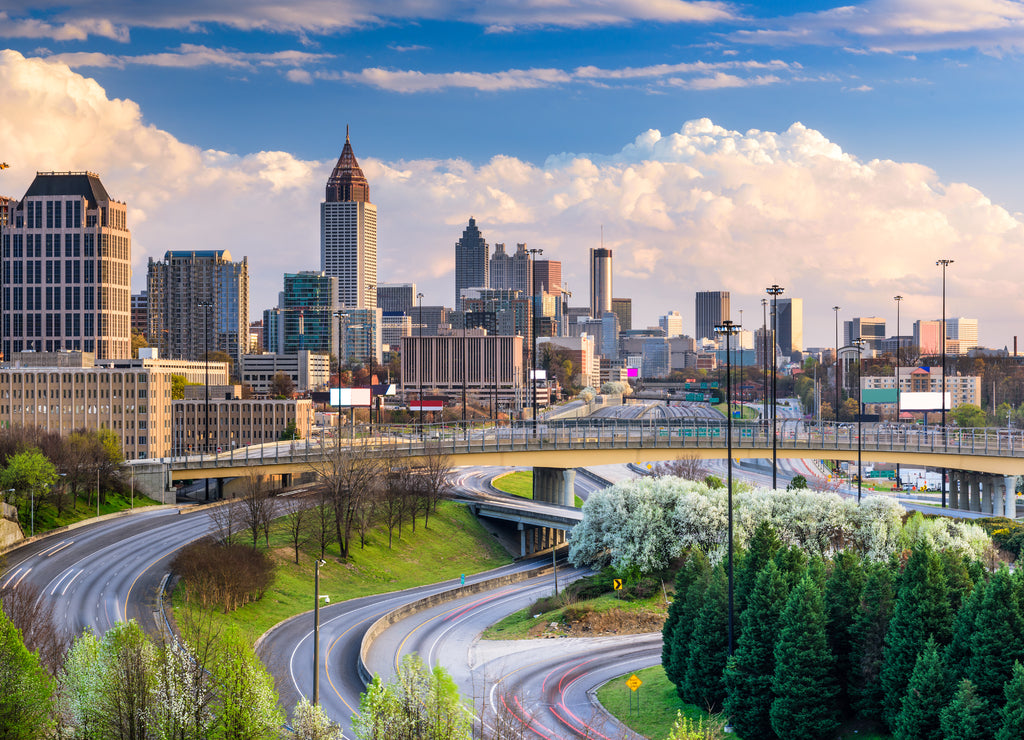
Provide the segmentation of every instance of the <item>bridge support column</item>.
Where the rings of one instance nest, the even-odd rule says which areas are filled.
[[[1003,502],[1004,504],[1003,516],[1012,519],[1016,519],[1016,476],[1003,476],[1004,498]]]
[[[993,506],[995,498],[993,492],[995,476],[991,475],[982,475],[981,512],[990,516],[993,512]]]
[[[520,535],[520,557],[526,558],[527,554],[527,542],[525,525],[521,522],[518,523],[518,528]]]
[[[958,471],[949,470],[950,479],[949,488],[949,504],[950,508],[957,509],[963,508],[960,502],[960,491],[963,481],[963,475]]]
[[[533,467],[533,480],[534,500],[566,506],[574,506],[575,502],[574,486],[576,473],[575,469],[568,469],[540,467]]]
[[[968,480],[969,498],[969,508],[971,511],[980,512],[981,510],[980,492],[979,488],[980,484],[980,476],[969,472],[966,476]]]

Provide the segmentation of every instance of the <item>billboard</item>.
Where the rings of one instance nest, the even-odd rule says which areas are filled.
[[[337,407],[367,407],[371,405],[371,388],[332,388],[330,391],[330,405]]]
[[[935,411],[942,410],[943,406],[942,401],[942,394],[939,392],[905,392],[900,394],[901,411]],[[950,410],[950,393],[945,393],[945,406],[946,410]]]
[[[627,370],[627,377],[632,379],[639,378],[639,369],[634,367],[628,367]]]

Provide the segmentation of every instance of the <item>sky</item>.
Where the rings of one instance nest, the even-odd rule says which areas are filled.
[[[953,259],[946,273],[946,315],[978,318],[981,343],[1002,349],[1024,332],[1024,193],[1019,186],[1024,156],[1019,140],[1024,102],[1024,3],[1013,0],[878,0],[840,5],[802,0],[751,3],[669,0],[292,0],[287,4],[209,0],[166,3],[83,0],[0,0],[0,162],[0,194],[21,198],[37,171],[97,171],[111,196],[127,203],[133,239],[133,292],[144,290],[148,263],[171,249],[226,249],[249,262],[251,319],[276,303],[283,273],[319,268],[319,203],[348,128],[378,211],[378,277],[381,282],[416,282],[429,306],[454,301],[454,244],[472,216],[490,244],[526,242],[561,263],[573,306],[588,304],[587,249],[603,245],[614,250],[614,296],[633,298],[634,328],[657,324],[658,316],[677,309],[692,333],[695,290],[729,290],[735,319],[756,329],[767,285],[782,285],[785,297],[803,298],[806,346],[832,346],[835,317],[881,316],[895,334],[896,295],[902,295],[900,333],[909,334],[912,321],[941,316],[942,273],[935,260]]]

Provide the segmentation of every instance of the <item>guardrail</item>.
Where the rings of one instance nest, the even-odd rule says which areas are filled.
[[[634,448],[722,449],[726,444],[727,427],[724,421],[689,419],[640,419],[636,420],[603,420],[599,423],[571,421],[518,423],[502,427],[475,427],[453,424],[416,427],[411,425],[375,427],[372,434],[354,434],[339,443],[363,456],[416,457],[433,454],[464,455],[489,452]],[[1011,457],[1024,457],[1024,431],[982,428],[933,427],[929,428],[882,424],[863,425],[859,440],[857,424],[829,423],[810,424],[801,420],[779,419],[776,428],[776,447],[785,450],[807,450],[825,458],[831,450],[861,450]],[[176,469],[207,469],[211,467],[240,467],[273,463],[307,463],[313,465],[332,456],[336,441],[315,438],[287,443],[273,443],[220,453],[164,458]],[[732,445],[734,450],[771,448],[773,425],[766,421],[735,421],[732,426]]]

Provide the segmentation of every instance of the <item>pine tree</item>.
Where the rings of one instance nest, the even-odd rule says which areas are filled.
[[[883,690],[883,717],[890,728],[894,727],[907,686],[918,656],[930,636],[935,638],[937,645],[948,644],[951,624],[948,597],[940,558],[927,544],[919,543],[913,549],[902,576],[898,595],[886,637],[881,675]]]
[[[901,710],[897,717],[894,735],[895,740],[944,740],[940,720],[940,712],[950,700],[950,690],[942,654],[933,637],[930,637],[917,661],[902,702]]]
[[[884,641],[894,604],[894,580],[892,567],[884,563],[875,563],[868,567],[854,631],[855,639],[851,647],[851,661],[849,683],[851,700],[858,711],[859,717],[873,718],[880,716],[883,692],[880,680],[882,665]]]
[[[779,617],[788,595],[788,591],[775,563],[769,559],[762,569],[749,596],[747,606],[741,617],[741,632],[734,655],[727,665],[725,679],[727,694],[724,711],[740,736],[754,738],[769,737],[773,734],[769,712],[773,698],[772,683],[775,666],[774,647],[777,635]]]
[[[942,559],[949,597],[951,613],[956,614],[965,600],[973,590],[974,584],[968,565],[968,558],[955,550],[946,550],[939,553]]]
[[[1005,704],[999,713],[1001,723],[995,735],[995,740],[1020,740],[1024,735],[1024,667],[1018,662],[1013,665],[1012,677],[1004,686]]]
[[[859,555],[849,549],[837,553],[832,562],[832,568],[825,585],[824,600],[827,619],[826,629],[830,648],[835,658],[835,673],[837,684],[840,688],[840,705],[843,712],[850,706],[850,697],[847,683],[849,679],[856,635],[854,631],[859,612],[861,593],[864,583],[864,573]]]
[[[670,681],[678,686],[681,679],[681,667],[685,665],[685,659],[676,659],[677,634],[685,649],[688,644],[697,607],[703,600],[703,593],[710,578],[710,565],[705,554],[695,548],[687,553],[685,561],[675,576],[675,595],[669,609],[663,629],[662,664]],[[696,584],[700,584],[700,599],[694,599],[696,593],[690,594],[690,588]]]
[[[776,663],[772,686],[775,696],[770,709],[771,726],[779,736],[788,740],[814,740],[832,737],[838,727],[835,699],[838,691],[834,678],[833,665],[834,661],[827,644],[823,598],[812,578],[808,575],[798,583],[791,593],[779,621],[779,633],[774,652]]]
[[[723,677],[728,655],[728,597],[727,574],[723,565],[719,564],[714,570],[704,601],[697,616],[688,649],[683,684],[685,695],[681,694],[683,700],[711,711],[718,711],[726,695]]]
[[[735,577],[735,587],[734,591],[736,612],[742,614],[746,607],[748,598],[754,587],[760,573],[764,567],[783,546],[775,529],[766,519],[758,524],[750,538],[747,548],[743,555],[741,567],[737,569]]]
[[[992,712],[989,703],[979,696],[973,684],[964,678],[958,685],[951,702],[940,711],[940,722],[943,740],[986,740],[992,737],[988,720]]]
[[[951,681],[956,682],[965,677],[968,671],[972,650],[972,642],[975,629],[975,624],[985,591],[987,582],[983,580],[979,580],[970,593],[964,600],[953,622],[952,638],[946,652],[946,662]]]
[[[1016,591],[1010,572],[1004,567],[994,574],[987,584],[979,606],[971,642],[971,653],[966,677],[970,679],[982,696],[999,696],[1005,683],[1012,678],[1014,662],[1024,659],[1024,622],[1020,614]]]
[[[788,547],[777,551],[773,557],[781,574],[787,582],[787,586],[790,592],[803,577],[807,570],[808,564],[808,556],[800,547]]]
[[[676,620],[671,629],[672,647],[667,652],[663,641],[663,664],[668,678],[676,687],[680,698],[684,698],[684,681],[690,641],[699,610],[705,599],[705,595],[711,579],[711,566],[705,554],[698,550],[693,550],[676,579],[676,595],[672,606],[678,605]]]

